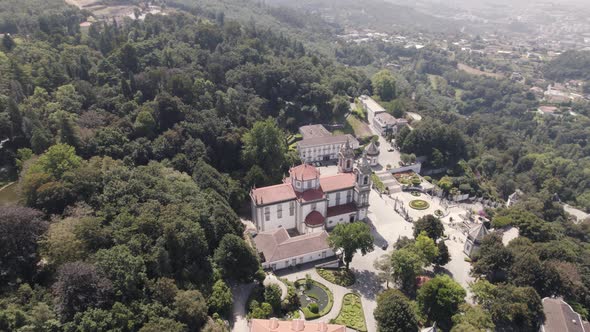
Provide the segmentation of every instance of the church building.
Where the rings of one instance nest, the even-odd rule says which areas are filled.
[[[275,270],[323,259],[329,259],[335,255],[334,251],[328,246],[328,231],[339,224],[363,220],[367,217],[371,184],[371,169],[369,160],[366,155],[355,165],[354,152],[350,144],[346,142],[339,151],[338,175],[322,176],[317,168],[307,163],[291,168],[288,177],[284,179],[282,184],[253,189],[250,194],[251,198],[252,220],[259,232],[253,237],[263,268]]]
[[[346,142],[340,150],[338,163],[339,175],[322,176],[317,168],[308,164],[304,164],[291,168],[289,172],[289,177],[285,178],[282,184],[252,189],[251,194],[252,220],[260,232],[284,228],[288,230],[296,229],[299,234],[303,234],[330,229],[341,223],[346,223],[366,219],[371,185],[371,171],[369,159],[365,156],[354,166],[354,152],[350,144]]]

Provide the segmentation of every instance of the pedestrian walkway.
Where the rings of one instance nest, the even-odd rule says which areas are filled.
[[[401,191],[401,187],[400,185],[390,172],[386,170],[382,170],[375,173],[384,185],[389,191],[391,193],[395,193]]]
[[[272,273],[268,273],[263,283],[264,286],[267,287],[271,285],[276,285],[280,288],[281,292],[281,301],[285,300],[288,295],[288,289],[286,285],[281,281],[273,274]]]

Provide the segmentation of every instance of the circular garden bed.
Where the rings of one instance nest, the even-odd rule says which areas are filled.
[[[443,211],[442,211],[438,209],[434,211],[434,215],[437,217],[442,217],[444,215]]]
[[[417,191],[413,190],[415,191],[411,191],[411,195],[417,197],[421,196],[421,193]]]
[[[417,210],[425,210],[429,208],[430,206],[430,204],[424,200],[416,199],[418,200],[414,200],[410,201],[409,206],[414,209]]]
[[[333,294],[326,286],[314,280],[301,279],[296,281],[295,285],[297,289],[297,294],[299,298],[301,307],[306,319],[313,319],[321,317],[329,313],[333,305]]]

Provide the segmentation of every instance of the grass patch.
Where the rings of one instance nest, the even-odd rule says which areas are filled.
[[[301,312],[302,311],[306,320],[316,319],[325,315],[330,312],[333,306],[334,299],[333,298],[333,293],[323,284],[313,280],[312,282],[318,287],[325,291],[328,297],[328,302],[324,309],[318,312],[319,313],[314,313],[310,310],[308,306],[301,308]],[[305,279],[301,279],[296,281],[297,284],[304,285],[305,283]],[[308,291],[303,293],[311,298],[315,295],[317,297],[316,295]]]
[[[419,200],[413,200],[409,202],[410,207],[416,210],[424,210],[429,208],[430,206],[431,205],[427,202],[423,200]]]
[[[353,293],[349,293],[344,296],[343,301],[342,307],[340,312],[336,318],[332,320],[332,323],[337,324],[344,325],[352,329],[363,332],[367,331],[366,323],[363,310],[360,296]]]
[[[321,277],[329,282],[341,286],[346,287],[350,286],[354,284],[356,280],[354,275],[351,271],[344,269],[333,270],[331,269],[325,269],[317,268],[316,270]]]

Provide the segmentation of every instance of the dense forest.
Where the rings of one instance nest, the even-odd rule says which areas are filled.
[[[567,51],[560,55],[545,66],[544,70],[544,74],[547,78],[558,81],[573,80],[581,80],[590,81],[590,51]]]
[[[243,0],[221,1],[167,1],[174,10],[166,15],[149,15],[143,20],[105,21],[81,30],[79,24],[91,14],[57,0],[13,0],[0,2],[0,121],[0,183],[17,180],[22,207],[0,207],[0,331],[226,331],[232,300],[230,285],[262,277],[256,255],[242,236],[244,228],[237,213],[245,205],[250,187],[276,183],[297,159],[287,146],[287,136],[303,124],[331,122],[342,117],[351,98],[371,94],[397,117],[414,110],[424,119],[396,136],[396,143],[403,153],[428,157],[424,168],[444,170],[432,180],[448,194],[460,192],[501,202],[519,188],[527,197],[514,208],[485,211],[495,227],[518,226],[522,236],[505,247],[497,237],[487,237],[472,272],[476,276],[486,275],[472,290],[481,306],[490,313],[495,326],[531,329],[539,317],[539,296],[562,295],[587,318],[590,307],[589,221],[574,224],[555,198],[590,211],[590,107],[583,103],[570,105],[580,116],[541,117],[533,112],[539,103],[524,87],[509,81],[470,75],[459,70],[450,52],[430,47],[416,50],[375,43],[364,47],[327,41],[342,29],[312,13]],[[566,54],[549,64],[545,75],[558,79],[583,78],[583,56]],[[386,70],[370,79],[368,73],[390,61],[404,64],[394,74]]]
[[[21,331],[200,331],[225,331],[221,319],[228,317],[232,301],[229,285],[235,281],[248,281],[260,277],[257,256],[242,237],[244,228],[235,212],[245,200],[250,187],[275,182],[295,160],[287,150],[285,134],[303,123],[330,121],[341,98],[370,92],[370,82],[362,72],[346,68],[307,50],[301,42],[253,23],[241,24],[215,12],[179,12],[164,16],[148,15],[145,20],[95,23],[85,32],[78,25],[86,15],[55,0],[28,12],[32,16],[3,16],[1,23],[6,27],[0,55],[0,117],[1,139],[8,139],[1,152],[1,164],[20,173],[19,188],[24,206],[0,209],[0,274],[2,298],[0,302],[0,330]],[[18,13],[37,6],[37,1],[2,3]]]

